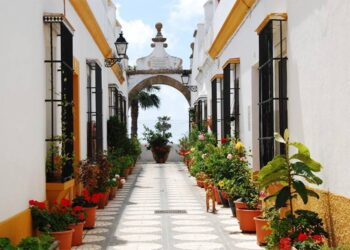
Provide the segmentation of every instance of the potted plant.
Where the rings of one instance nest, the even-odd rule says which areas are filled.
[[[263,211],[261,215],[254,218],[256,228],[256,232],[257,240],[258,245],[262,246],[267,244],[267,242],[266,238],[270,235],[271,235],[272,231],[270,227],[270,223],[269,218],[271,218],[277,214],[278,214],[277,210],[273,207],[266,207],[261,211]]]
[[[272,234],[268,238],[268,245],[270,248],[279,246],[288,249],[292,246],[298,249],[305,249],[303,245],[311,243],[312,236],[317,236],[327,237],[327,233],[322,229],[322,225],[316,214],[310,211],[294,211],[293,204],[293,199],[299,197],[305,205],[311,197],[319,198],[318,194],[305,186],[304,181],[311,184],[320,185],[322,181],[315,173],[320,171],[322,167],[321,164],[311,158],[309,149],[300,142],[291,142],[289,139],[289,133],[286,128],[283,138],[280,134],[275,133],[275,140],[284,145],[284,155],[277,155],[260,171],[258,180],[262,188],[267,188],[272,185],[278,184],[282,187],[264,199],[267,200],[273,199],[275,208],[278,209],[285,207],[289,209],[287,216],[283,218],[277,217],[271,221]],[[296,149],[297,153],[289,155],[292,147]],[[324,244],[318,238],[316,245]],[[314,246],[306,249],[320,249]],[[317,224],[317,229],[312,229],[314,224]],[[277,225],[286,225],[283,229]],[[299,243],[302,237],[304,243]],[[289,230],[283,231],[285,228]]]
[[[83,208],[86,213],[86,218],[84,226],[84,228],[90,229],[94,227],[95,226],[97,205],[99,201],[103,195],[102,193],[98,193],[90,194],[88,190],[84,189],[81,196],[77,196],[73,201],[73,207],[79,206]]]
[[[53,250],[57,250],[59,246],[59,242],[55,240],[52,236],[46,234],[42,234],[38,237],[27,237],[21,240],[19,244],[17,246],[13,246],[9,238],[3,238],[5,237],[0,238],[0,249],[5,250]]]
[[[116,178],[115,177],[110,179],[109,178],[108,185],[110,189],[109,198],[109,200],[113,200],[116,196],[118,185]]]
[[[162,117],[158,117],[158,121],[155,126],[155,131],[152,130],[145,126],[144,125],[145,132],[143,133],[144,137],[144,139],[148,142],[148,146],[147,149],[152,151],[153,156],[154,160],[158,163],[165,163],[168,157],[171,148],[168,144],[170,143],[170,139],[172,135],[168,130],[171,128],[171,124],[169,123],[170,119],[170,117],[164,116]]]
[[[245,204],[246,208],[239,208],[236,202],[236,210],[237,218],[240,224],[240,229],[244,232],[255,232],[256,230],[254,218],[260,215],[262,211],[259,206],[258,188],[254,181],[250,177],[246,177],[247,179],[245,184],[241,186],[241,191],[237,194],[241,197],[241,201]]]
[[[83,236],[83,230],[85,222],[87,218],[87,213],[82,206],[73,206],[70,208],[70,212],[72,216],[74,219],[73,223],[71,223],[69,227],[74,230],[72,241],[72,245],[74,246],[78,246],[82,244]]]
[[[45,202],[39,202],[34,200],[30,200],[29,203],[31,211],[34,229],[39,233],[47,233],[55,238],[59,242],[61,250],[67,250],[71,249],[72,242],[72,238],[74,230],[70,229],[69,226],[73,219],[69,212],[56,206],[54,206],[51,210],[47,209]]]
[[[104,194],[103,198],[102,198],[99,203],[97,208],[102,209],[108,204],[109,192],[110,191],[108,183],[109,182],[109,178],[112,167],[107,158],[107,156],[103,155],[101,155],[98,160],[98,165],[99,169],[97,177],[97,187],[96,191]]]

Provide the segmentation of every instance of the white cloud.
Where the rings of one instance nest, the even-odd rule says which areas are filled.
[[[188,24],[194,20],[198,19],[199,17],[203,16],[204,11],[203,7],[204,3],[208,0],[176,0],[175,4],[174,5],[174,9],[170,12],[169,21],[173,26],[175,26],[179,27],[183,29],[190,28],[191,30],[194,28],[189,25]]]
[[[129,62],[130,65],[134,65],[138,57],[146,56],[145,51],[150,51],[150,46],[152,37],[153,37],[155,32],[153,28],[140,19],[137,19],[128,21],[124,19],[120,16],[120,11],[121,7],[120,4],[116,3],[117,11],[116,15],[118,20],[122,26],[123,33],[129,44],[128,51],[128,55],[130,59]]]

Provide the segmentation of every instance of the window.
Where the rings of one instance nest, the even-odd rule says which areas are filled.
[[[287,25],[285,20],[270,20],[259,34],[259,137],[260,159],[260,167],[265,166],[277,153],[284,154],[284,148],[279,146],[274,140],[274,133],[275,131],[283,133],[287,126],[287,60],[286,31]]]
[[[239,138],[240,109],[239,108],[239,59],[230,59],[229,63],[224,67],[224,77],[223,98],[224,96],[223,105],[223,110],[224,114],[223,115],[224,119],[223,124],[224,124],[223,135],[232,137]]]
[[[212,131],[215,136],[216,136],[217,140],[221,140],[222,128],[222,81],[223,75],[217,75],[212,78],[212,98],[211,102],[212,114]]]
[[[207,100],[205,97],[201,97],[194,105],[196,117],[196,124],[199,131],[207,132]]]
[[[109,117],[116,116],[117,116],[118,110],[118,92],[117,85],[115,84],[110,84],[109,87]]]
[[[87,61],[87,94],[88,108],[87,113],[88,117],[87,130],[87,147],[88,159],[94,162],[97,158],[97,156],[103,153],[103,133],[102,100],[102,84],[101,67],[94,61]]]
[[[57,176],[54,168],[47,171],[47,182],[66,181],[72,178],[73,170],[73,35],[72,30],[62,15],[50,15],[44,17],[46,42],[46,58],[45,62],[47,69],[47,96],[45,101],[48,119],[47,134],[47,149],[50,153],[46,163],[50,166],[55,166],[55,156],[59,156],[62,164],[62,172]]]

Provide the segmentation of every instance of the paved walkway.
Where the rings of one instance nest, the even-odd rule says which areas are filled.
[[[230,208],[222,208],[220,204],[218,214],[206,213],[205,208],[205,191],[197,187],[193,178],[189,178],[186,167],[181,163],[170,163],[168,164],[139,164],[134,174],[129,177],[126,185],[120,190],[116,199],[110,203],[106,209],[98,211],[97,224],[95,229],[87,231],[84,240],[85,244],[75,249],[142,250],[160,249],[164,250],[179,249],[198,249],[202,250],[221,249],[231,250],[256,249],[263,249],[257,246],[255,235],[244,234],[240,232],[237,220],[231,216]]]

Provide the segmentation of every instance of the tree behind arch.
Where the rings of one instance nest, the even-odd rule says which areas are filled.
[[[160,104],[160,98],[155,94],[153,93],[160,90],[160,86],[153,86],[151,85],[140,91],[138,94],[131,98],[131,116],[132,120],[131,129],[131,136],[133,137],[137,137],[138,125],[139,107],[140,107],[145,110],[154,107],[159,108]]]

